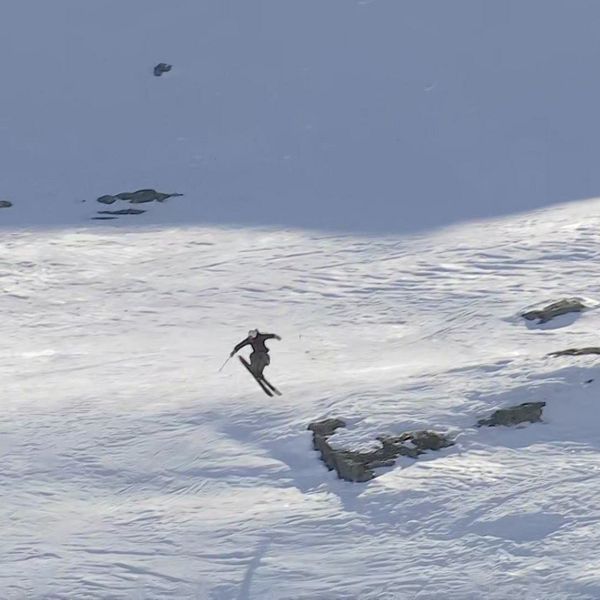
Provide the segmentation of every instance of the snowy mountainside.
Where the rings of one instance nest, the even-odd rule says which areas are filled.
[[[599,472],[596,362],[593,357],[547,358],[548,351],[594,344],[599,313],[593,309],[553,327],[529,329],[517,315],[525,307],[567,294],[597,298],[598,201],[593,201],[406,238],[338,236],[297,231],[199,228],[105,229],[3,234],[1,264],[3,291],[2,353],[3,411],[1,418],[3,543],[0,582],[4,597],[280,599],[315,598],[596,598],[600,593],[596,564]],[[432,427],[456,435],[456,446],[415,460],[402,459],[365,485],[340,481],[322,465],[305,429],[310,419],[336,415],[348,420],[347,442],[364,443],[380,433]],[[271,343],[273,362],[268,374],[285,394],[269,400],[237,363],[216,372],[235,341],[244,336],[249,323],[279,332],[284,340]],[[543,423],[520,428],[475,429],[475,421],[498,407],[530,400],[546,400]]]
[[[2,407],[0,414],[0,599],[378,600],[532,600],[595,600],[600,597],[597,359],[593,356],[549,357],[550,352],[597,345],[599,200],[571,201],[598,196],[600,178],[593,149],[600,134],[597,116],[600,5],[587,2],[432,0],[425,1],[133,0],[22,0],[5,4],[0,25],[3,88],[0,97],[0,372]],[[313,451],[307,424],[323,417],[342,417],[349,426],[331,439],[351,448],[371,448],[377,435],[427,428],[449,433],[456,445],[415,460],[403,457],[361,485],[338,480]],[[218,369],[250,327],[277,332],[267,376],[284,391],[282,398],[268,399],[235,360]],[[516,428],[476,428],[477,421],[501,407],[528,401],[544,401],[543,422]],[[520,312],[565,297],[580,297],[591,309],[537,326],[523,322]],[[157,201],[129,203],[135,190],[158,191]],[[146,211],[101,222],[114,209]],[[166,60],[173,69],[156,78],[152,68]]]

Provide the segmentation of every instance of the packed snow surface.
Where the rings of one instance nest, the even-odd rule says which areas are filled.
[[[1,241],[3,411],[0,420],[2,460],[0,494],[3,528],[0,586],[4,598],[200,598],[205,599],[396,598],[597,598],[600,594],[598,570],[600,487],[596,361],[593,357],[547,358],[548,351],[595,344],[600,317],[595,309],[538,328],[528,327],[517,314],[527,306],[574,292],[591,301],[597,297],[599,202],[584,202],[513,218],[458,227],[422,236],[369,238],[294,231],[210,228],[92,229],[3,233]],[[312,448],[307,423],[325,415],[345,418],[355,443],[416,428],[431,428],[456,434],[456,446],[413,460],[403,459],[367,484],[343,483],[325,468]],[[235,360],[217,372],[235,342],[244,337],[250,325],[278,332],[284,339],[271,342],[273,362],[267,373],[285,394],[270,400]],[[544,423],[520,428],[476,429],[473,424],[499,406],[545,400]]]

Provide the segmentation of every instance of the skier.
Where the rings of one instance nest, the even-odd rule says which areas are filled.
[[[266,333],[260,333],[257,329],[253,329],[248,332],[248,337],[236,345],[230,354],[230,358],[234,356],[238,351],[247,345],[251,345],[253,350],[250,356],[250,369],[252,374],[259,380],[263,379],[263,369],[270,364],[269,349],[265,346],[265,341],[271,339],[281,340],[280,336],[276,334]]]

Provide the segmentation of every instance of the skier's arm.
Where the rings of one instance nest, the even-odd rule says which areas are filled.
[[[249,344],[250,344],[250,338],[247,338],[242,341],[236,345],[230,354],[230,357],[233,357],[240,349]]]
[[[281,341],[281,337],[279,335],[275,334],[263,334],[265,340],[270,339],[276,339],[280,341]]]

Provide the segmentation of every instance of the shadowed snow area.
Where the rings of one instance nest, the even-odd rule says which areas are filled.
[[[521,217],[458,227],[427,236],[375,239],[284,231],[196,228],[3,233],[0,244],[2,412],[0,416],[0,508],[3,525],[0,584],[3,598],[154,598],[249,599],[535,598],[592,600],[600,595],[596,557],[600,498],[596,358],[547,358],[549,350],[594,344],[600,321],[594,308],[566,328],[530,330],[517,315],[524,307],[569,293],[592,299],[597,296],[599,202],[566,205]],[[403,458],[368,484],[346,484],[327,471],[312,448],[307,423],[323,416],[342,416],[355,443],[416,428],[435,428],[457,436],[455,446],[414,460]],[[284,339],[271,342],[273,361],[268,374],[285,395],[269,400],[235,361],[216,371],[250,324],[274,330]],[[476,420],[503,405],[545,400],[544,423],[519,428],[474,428]]]
[[[472,219],[510,214],[555,203],[598,196],[600,179],[595,150],[600,139],[598,62],[600,54],[600,3],[582,1],[516,0],[485,2],[478,0],[327,0],[179,0],[173,3],[154,0],[21,0],[11,3],[0,20],[0,53],[3,57],[0,103],[0,163],[2,167],[1,196],[14,202],[14,208],[0,212],[0,224],[76,224],[94,214],[96,197],[144,188],[185,194],[134,218],[137,224],[178,223],[271,225],[353,232],[409,232]],[[158,79],[151,74],[154,66],[164,60],[174,67]]]

